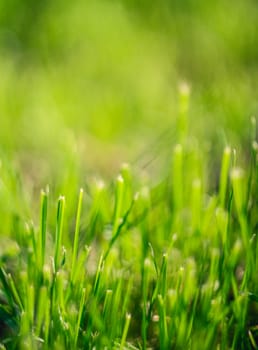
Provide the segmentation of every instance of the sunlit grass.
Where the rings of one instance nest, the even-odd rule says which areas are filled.
[[[165,349],[258,349],[258,295],[257,278],[258,268],[257,213],[258,155],[256,118],[248,116],[257,114],[257,58],[258,36],[254,29],[258,19],[257,4],[250,0],[209,3],[202,0],[148,2],[144,0],[78,1],[46,3],[45,7],[39,8],[36,2],[25,2],[22,10],[17,2],[0,4],[0,76],[0,219],[0,349]]]
[[[128,165],[123,166],[112,187],[105,186],[99,182],[91,190],[91,205],[86,212],[83,190],[79,192],[77,212],[74,207],[74,219],[67,217],[65,197],[60,196],[57,202],[55,229],[51,224],[49,197],[51,190],[41,191],[38,226],[22,220],[11,238],[20,246],[16,256],[9,255],[7,260],[1,252],[1,324],[5,331],[1,336],[2,348],[41,349],[113,348],[124,349],[218,348],[245,349],[256,348],[257,261],[256,218],[257,148],[253,147],[255,136],[250,136],[250,147],[253,151],[253,161],[244,171],[234,158],[228,146],[223,150],[218,191],[209,195],[201,179],[188,169],[195,169],[196,152],[202,152],[197,148],[191,149],[191,145],[184,135],[184,146],[178,143],[171,152],[171,171],[163,185],[152,189],[144,179],[136,187],[134,177]],[[70,233],[68,220],[74,221],[74,227]],[[87,226],[81,225],[86,220]]]

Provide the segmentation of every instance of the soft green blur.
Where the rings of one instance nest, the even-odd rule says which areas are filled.
[[[191,88],[189,131],[216,157],[227,143],[233,146],[240,143],[244,148],[249,129],[249,117],[257,112],[258,58],[258,3],[254,0],[234,0],[210,2],[202,0],[148,0],[34,1],[33,0],[0,2],[0,42],[1,46],[0,67],[0,142],[1,152],[14,163],[24,182],[33,191],[48,183],[58,186],[59,178],[69,182],[76,175],[85,178],[86,174],[113,175],[124,160],[145,166],[152,158],[161,157],[165,149],[171,151],[177,141],[178,87],[182,82],[187,82]],[[158,137],[167,130],[166,137]]]

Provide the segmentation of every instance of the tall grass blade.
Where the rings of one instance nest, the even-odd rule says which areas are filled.
[[[126,316],[126,318],[124,327],[122,336],[119,350],[123,350],[124,348],[124,346],[126,339],[129,327],[131,319],[131,314],[127,313]]]
[[[46,239],[47,221],[48,201],[48,200],[48,189],[45,191],[41,191],[41,205],[40,230],[38,246],[38,256],[40,271],[42,272],[45,260]]]
[[[65,203],[65,198],[61,195],[58,200],[57,215],[56,222],[56,226],[55,245],[54,264],[55,270],[56,271],[58,270],[61,264],[61,246],[62,242],[63,224],[64,215]]]
[[[77,260],[79,244],[79,240],[80,222],[81,212],[82,208],[83,194],[83,189],[81,189],[79,195],[78,205],[77,210],[76,220],[75,229],[74,241],[73,246],[72,260],[71,275],[71,282],[73,283],[74,281],[76,260]]]
[[[219,199],[220,205],[222,208],[226,208],[226,201],[227,185],[228,181],[229,171],[231,156],[231,149],[230,147],[226,147],[224,150],[223,154],[222,161],[220,176],[219,196]]]

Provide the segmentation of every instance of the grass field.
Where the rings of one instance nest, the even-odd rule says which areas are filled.
[[[0,240],[0,349],[217,349],[258,349],[258,199],[258,146],[256,118],[258,107],[258,30],[258,4],[253,0],[209,3],[203,0],[138,0],[106,0],[63,2],[40,2],[12,0],[8,3],[0,2]]]

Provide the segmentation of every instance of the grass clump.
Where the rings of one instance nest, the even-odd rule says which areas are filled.
[[[250,163],[242,166],[236,160],[238,153],[227,146],[222,153],[217,192],[210,193],[203,154],[186,132],[186,126],[184,122],[182,143],[175,145],[168,176],[161,184],[150,186],[147,179],[141,179],[135,175],[128,165],[123,166],[119,175],[110,188],[100,181],[87,188],[86,194],[80,189],[76,213],[72,217],[64,196],[60,196],[57,202],[55,226],[53,222],[53,216],[49,190],[41,191],[38,224],[20,220],[6,248],[1,250],[0,291],[1,348],[8,349],[177,349],[185,348],[194,349],[256,349],[258,342],[257,326],[258,298],[257,282],[258,262],[257,223],[257,190],[258,172],[256,132],[252,133]],[[70,229],[70,221],[74,221],[74,228]],[[255,129],[255,119],[251,124]]]

